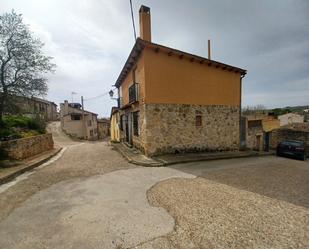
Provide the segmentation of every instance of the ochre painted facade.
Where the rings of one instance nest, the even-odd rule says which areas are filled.
[[[129,104],[129,95],[128,90],[131,85],[135,82],[139,84],[139,98],[142,103],[151,104],[157,103],[160,104],[188,104],[211,105],[221,105],[240,106],[241,98],[241,86],[240,73],[231,72],[227,70],[223,70],[214,66],[209,66],[206,64],[201,64],[197,61],[191,62],[189,58],[184,58],[180,59],[179,56],[170,56],[165,52],[155,52],[150,48],[146,48],[142,53],[134,69],[130,71],[121,86],[123,106]]]
[[[167,153],[201,151],[208,151],[237,150],[240,145],[240,119],[241,97],[241,85],[242,77],[246,74],[245,70],[157,44],[151,42],[150,27],[150,11],[147,7],[140,10],[141,25],[141,38],[138,38],[123,69],[120,74],[115,85],[119,88],[120,99],[119,114],[120,141],[126,142],[138,148],[149,156]],[[133,101],[129,102],[129,89],[134,83],[137,87],[138,91],[133,91],[137,96]],[[141,13],[146,9],[147,13]]]
[[[134,68],[129,72],[122,85],[121,86],[121,94],[123,106],[129,104],[129,92],[128,90],[131,85],[135,82],[139,84],[139,95],[141,98],[145,96],[145,78],[144,61],[144,57],[142,54],[139,60],[136,64]]]
[[[145,65],[145,79],[147,83],[145,95],[145,103],[189,104],[210,105],[227,105],[240,106],[240,73],[231,72],[205,64],[201,64],[196,60],[192,62],[190,58],[184,56],[181,60],[178,55],[168,55],[168,51],[164,51],[154,52],[153,49],[147,47],[144,51]]]

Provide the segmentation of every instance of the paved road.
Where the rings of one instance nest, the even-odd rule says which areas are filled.
[[[162,208],[149,206],[146,193],[151,186],[160,181],[173,177],[194,177],[194,176],[177,170],[164,168],[149,168],[137,167],[127,162],[105,142],[86,142],[74,141],[67,137],[59,128],[59,123],[51,123],[48,128],[53,133],[55,143],[64,147],[64,152],[58,160],[42,168],[36,169],[34,173],[21,179],[23,179],[0,194],[0,248],[84,248],[115,248],[120,245],[133,246],[171,232],[174,227],[174,219]]]
[[[308,222],[308,162],[304,162],[272,157],[225,160],[178,165],[168,168],[151,168],[137,167],[127,162],[105,142],[87,142],[73,141],[62,133],[59,128],[59,123],[53,123],[48,127],[54,135],[55,142],[65,148],[61,157],[56,161],[36,170],[0,194],[0,248],[84,248],[183,248],[262,248],[266,245],[273,248],[302,248],[307,235],[306,230]],[[242,236],[238,236],[235,226],[240,227]],[[253,218],[259,221],[257,226],[249,221]],[[261,215],[260,210],[270,210]],[[267,233],[274,228],[272,236]],[[291,216],[291,221],[286,226],[287,221]],[[265,241],[265,236],[271,238]],[[257,214],[252,216],[251,211]]]

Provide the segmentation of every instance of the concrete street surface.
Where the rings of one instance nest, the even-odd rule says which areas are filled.
[[[73,141],[60,131],[59,123],[55,122],[48,127],[54,135],[55,142],[65,147],[58,159],[25,174],[9,185],[0,185],[0,248],[8,249],[13,248],[31,249],[40,248],[118,248],[257,248],[309,248],[309,161],[305,162],[270,156],[258,158],[232,159],[185,164],[156,168],[138,167],[127,162],[105,142]]]

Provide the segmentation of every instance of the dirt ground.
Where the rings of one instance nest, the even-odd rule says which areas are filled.
[[[168,235],[143,244],[139,248],[282,248],[309,248],[309,162],[304,162],[281,158],[272,157],[258,158],[255,162],[249,159],[227,161],[223,159],[205,167],[205,163],[190,165],[175,166],[178,170],[197,175],[196,179],[172,179],[159,183],[148,191],[148,199],[152,205],[165,208],[176,220],[175,230]],[[227,166],[221,167],[225,162]]]

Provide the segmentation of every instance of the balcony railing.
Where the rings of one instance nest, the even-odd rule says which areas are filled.
[[[138,100],[138,83],[133,83],[129,88],[129,103],[137,102]]]

